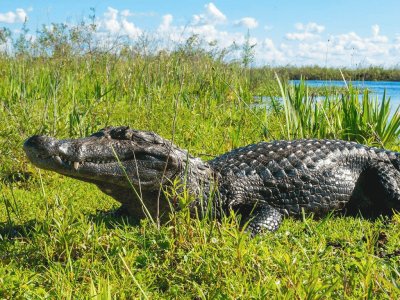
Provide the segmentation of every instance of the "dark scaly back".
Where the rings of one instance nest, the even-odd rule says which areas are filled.
[[[394,165],[398,170],[399,164],[399,153],[369,147],[352,142],[337,140],[296,140],[294,141],[277,141],[269,143],[263,142],[236,149],[208,162],[213,169],[219,174],[221,196],[230,207],[247,203],[252,205],[256,202],[266,202],[281,210],[281,213],[299,215],[302,208],[318,214],[322,214],[329,210],[343,208],[350,198],[359,175],[370,161],[382,161]]]
[[[366,147],[352,142],[325,140],[301,140],[287,141],[281,140],[270,142],[262,142],[235,149],[216,158],[208,163],[223,174],[230,173],[237,174],[241,173],[249,175],[257,168],[270,165],[272,170],[276,162],[277,164],[276,169],[282,169],[277,171],[277,178],[281,171],[291,172],[293,168],[305,171],[306,167],[311,170],[315,168],[317,163],[326,160],[329,155],[331,160],[336,158],[343,150],[353,147],[366,148]]]
[[[274,160],[283,171],[292,172],[293,167],[305,171],[305,167],[310,170],[315,169],[318,165],[322,165],[347,159],[354,160],[355,164],[370,159],[374,159],[382,161],[389,161],[394,165],[396,169],[400,170],[400,155],[399,153],[374,147],[370,147],[350,141],[334,140],[303,139],[299,140],[288,141],[282,140],[270,142],[262,142],[235,149],[207,162],[214,168],[214,169],[223,174],[231,173],[236,174],[251,175],[257,168],[271,164]],[[278,175],[281,170],[277,170]]]

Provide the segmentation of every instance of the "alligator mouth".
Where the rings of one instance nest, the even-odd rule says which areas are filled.
[[[77,171],[82,167],[86,165],[105,165],[113,163],[118,163],[117,159],[110,159],[104,160],[94,159],[88,158],[83,161],[77,161],[71,160],[67,157],[62,155],[54,155],[48,156],[50,155],[37,154],[39,155],[36,155],[37,160],[32,160],[35,162],[40,162],[38,161],[47,162],[51,161],[54,162],[59,166],[62,166],[66,168],[70,168],[75,170],[76,171]],[[121,162],[126,161],[126,160],[118,160]]]
[[[162,162],[167,160],[167,158],[163,156],[159,155],[150,155],[146,153],[133,153],[128,157],[119,157],[117,156],[112,158],[108,157],[104,159],[94,158],[85,158],[84,160],[80,161],[71,160],[70,158],[66,156],[61,154],[55,155],[37,154],[31,153],[31,155],[28,154],[31,159],[31,161],[38,164],[51,162],[55,162],[58,167],[60,166],[71,169],[77,171],[86,166],[109,166],[117,164],[118,165],[122,165],[129,162],[135,162],[141,164],[153,164],[156,162]],[[32,159],[32,154],[37,158]]]
[[[178,171],[180,166],[180,161],[175,159],[171,156],[159,152],[145,151],[141,149],[134,150],[121,152],[119,147],[114,148],[112,142],[107,146],[103,146],[103,153],[98,149],[93,152],[86,148],[85,155],[80,157],[77,155],[66,155],[62,153],[62,143],[55,139],[44,136],[35,136],[28,139],[24,144],[24,149],[30,161],[39,168],[45,169],[85,181],[94,183],[105,182],[121,186],[127,186],[127,176],[134,186],[158,186],[165,176]],[[74,153],[80,153],[79,148],[72,148]]]

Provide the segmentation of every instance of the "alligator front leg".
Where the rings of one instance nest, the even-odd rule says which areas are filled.
[[[259,204],[254,210],[251,216],[251,218],[248,224],[247,231],[251,232],[251,235],[254,236],[266,230],[270,231],[274,231],[278,229],[282,221],[282,214],[277,210],[271,206],[267,204]]]

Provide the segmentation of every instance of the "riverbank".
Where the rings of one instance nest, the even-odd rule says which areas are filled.
[[[318,95],[322,95],[326,94],[327,88],[329,93],[333,94],[336,91],[340,91],[344,93],[348,90],[349,86],[359,89],[361,91],[368,90],[371,96],[372,97],[376,96],[379,101],[382,101],[383,97],[390,98],[393,113],[400,105],[400,82],[394,81],[352,81],[346,82],[342,80],[306,80],[305,83],[308,87],[316,91]],[[301,80],[291,80],[290,83],[297,85],[301,83]]]
[[[281,66],[279,67],[262,67],[254,70],[254,75],[271,72],[276,73],[282,78],[289,80],[298,80],[302,79],[307,80],[322,80],[329,81],[333,80],[344,81],[342,80],[351,81],[400,81],[400,67],[385,68],[377,66],[373,66],[353,68],[338,68],[315,66]]]

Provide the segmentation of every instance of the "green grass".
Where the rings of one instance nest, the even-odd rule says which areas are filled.
[[[317,98],[313,90],[309,89],[303,80],[297,85],[284,85],[277,76],[282,101],[278,102],[274,96],[270,97],[272,112],[281,116],[287,121],[279,126],[287,139],[316,137],[321,138],[331,138],[356,141],[360,143],[373,145],[381,147],[393,146],[399,141],[400,129],[400,112],[398,107],[395,111],[391,110],[390,101],[385,92],[381,100],[376,96],[370,96],[369,91],[356,89],[350,84],[346,91],[338,91],[327,89]]]
[[[112,298],[175,299],[284,298],[291,299],[344,298],[395,299],[400,297],[400,215],[371,222],[360,218],[330,216],[322,220],[307,218],[303,220],[286,219],[278,231],[252,239],[239,228],[236,216],[228,216],[220,221],[191,219],[186,211],[173,214],[170,221],[158,230],[151,222],[113,218],[103,212],[119,207],[117,203],[91,185],[35,168],[28,162],[22,150],[23,139],[37,133],[54,135],[61,138],[84,136],[108,125],[128,125],[134,128],[154,131],[206,160],[237,147],[264,140],[301,137],[339,137],[397,148],[399,124],[387,125],[387,102],[378,108],[366,93],[362,102],[354,101],[357,92],[337,94],[335,101],[315,102],[304,83],[292,90],[283,84],[279,85],[272,75],[261,80],[236,64],[227,64],[204,52],[189,52],[184,49],[170,54],[143,56],[128,52],[116,55],[98,52],[86,56],[74,55],[47,57],[42,56],[0,57],[0,297],[9,299],[42,298],[108,299]],[[270,109],[253,103],[256,95],[266,96],[282,94],[286,100]],[[349,118],[355,114],[360,118]]]
[[[118,298],[227,298],[233,297],[246,298],[282,297],[287,298],[397,298],[399,294],[399,265],[398,250],[400,215],[396,215],[392,220],[365,221],[360,218],[348,218],[330,217],[316,221],[309,219],[298,221],[287,219],[277,232],[253,239],[240,231],[235,218],[225,218],[220,225],[212,221],[201,221],[189,218],[185,212],[180,213],[158,231],[148,222],[144,221],[139,225],[132,220],[117,219],[97,213],[95,209],[110,209],[110,201],[90,186],[59,177],[49,181],[45,186],[47,205],[39,192],[21,190],[15,193],[19,207],[19,215],[3,226],[1,234],[1,296],[7,298],[38,298],[42,297],[89,298],[93,296],[104,299],[110,296]],[[12,199],[11,191],[4,191],[3,198]]]

